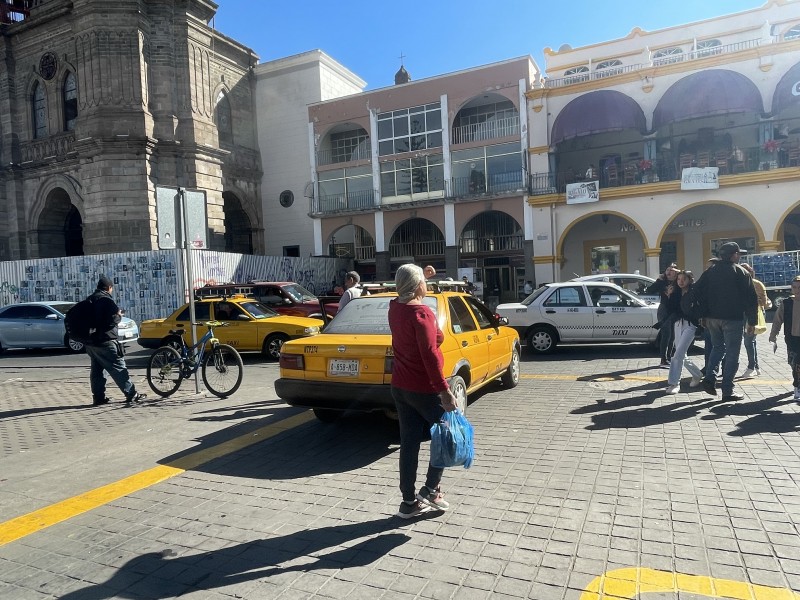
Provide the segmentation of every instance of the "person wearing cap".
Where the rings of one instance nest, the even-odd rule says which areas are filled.
[[[108,373],[116,384],[124,394],[127,405],[140,404],[146,395],[138,392],[130,378],[118,338],[117,328],[121,318],[122,312],[112,297],[113,283],[106,275],[100,275],[95,293],[89,296],[94,313],[93,317],[94,331],[89,342],[85,344],[86,352],[90,359],[90,385],[93,398],[93,405],[103,405],[111,401],[106,395],[106,378],[103,371]]]
[[[712,268],[706,270],[696,284],[696,295],[702,308],[703,325],[709,332],[713,346],[702,384],[704,391],[713,396],[717,396],[715,372],[722,363],[722,401],[742,400],[743,396],[734,392],[734,378],[738,370],[740,353],[745,325],[751,333],[757,321],[757,296],[750,274],[738,264],[740,256],[746,252],[735,242],[727,242],[718,249],[720,261]]]
[[[340,299],[338,306],[338,310],[341,311],[347,303],[354,298],[360,297],[363,289],[358,286],[360,279],[360,275],[354,271],[346,272],[345,279],[345,289]]]

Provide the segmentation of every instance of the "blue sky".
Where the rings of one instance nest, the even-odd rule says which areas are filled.
[[[406,68],[415,80],[529,54],[544,69],[543,48],[556,49],[564,43],[577,47],[626,36],[634,27],[653,30],[763,6],[766,0],[674,0],[663,2],[648,0],[565,0],[547,3],[536,0],[458,0],[409,0],[399,3],[358,0],[215,0],[220,5],[213,25],[222,33],[253,49],[263,62],[319,48],[367,81],[367,90],[392,85],[402,51]]]

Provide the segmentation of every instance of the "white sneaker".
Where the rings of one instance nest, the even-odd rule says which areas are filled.
[[[755,377],[759,375],[760,375],[760,370],[756,369],[747,368],[740,377],[745,379]]]
[[[794,399],[796,400],[800,400],[800,387],[795,387],[794,390]]]
[[[693,377],[689,385],[690,388],[694,388],[699,387],[702,382],[702,377]]]
[[[674,395],[678,393],[679,389],[679,385],[670,385],[666,388],[665,393],[667,395]]]

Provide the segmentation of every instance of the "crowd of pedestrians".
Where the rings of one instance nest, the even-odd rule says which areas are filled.
[[[700,387],[710,395],[717,396],[717,378],[721,367],[720,389],[723,401],[736,401],[744,398],[735,389],[734,383],[739,367],[740,352],[743,342],[747,355],[747,367],[741,378],[757,377],[761,374],[758,362],[756,336],[766,331],[764,312],[770,305],[764,285],[755,278],[752,268],[746,264],[739,264],[740,257],[746,253],[734,242],[727,242],[718,249],[718,259],[710,260],[706,269],[696,282],[692,271],[679,269],[675,264],[670,265],[654,284],[649,287],[646,293],[661,294],[658,317],[661,366],[669,368],[666,394],[676,394],[679,389],[681,373],[684,368],[692,375],[689,387]],[[792,353],[795,391],[795,398],[800,399],[800,344],[800,319],[793,323],[791,309],[784,309],[782,304],[780,318],[776,318],[770,338],[773,342],[783,322],[787,331],[787,346],[797,335],[796,351]],[[701,369],[688,357],[688,349],[700,328],[704,329],[706,347],[705,364]],[[795,290],[800,293],[800,277]],[[793,305],[792,300],[783,304]]]

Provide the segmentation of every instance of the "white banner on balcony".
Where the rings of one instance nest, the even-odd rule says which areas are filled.
[[[718,174],[718,167],[691,167],[682,169],[681,184],[681,190],[719,189]]]
[[[585,181],[587,182],[570,183],[566,185],[566,204],[573,204],[593,202],[599,201],[599,181]]]

